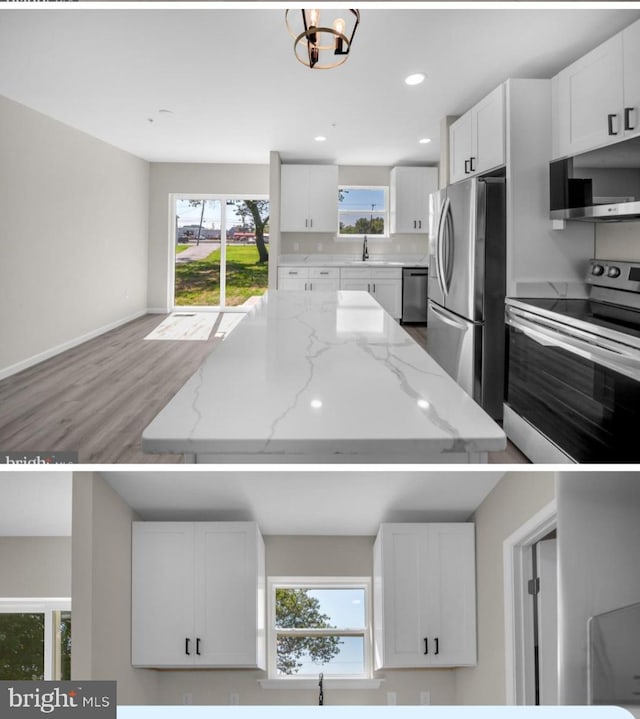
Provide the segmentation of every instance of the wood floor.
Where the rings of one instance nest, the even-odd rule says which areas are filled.
[[[79,462],[89,464],[181,463],[182,455],[144,454],[141,450],[141,433],[221,340],[214,337],[217,323],[208,341],[145,341],[144,337],[157,327],[166,315],[147,315],[0,382],[0,449],[15,452],[77,452]],[[490,454],[489,462],[504,464],[528,462],[511,444],[505,452]],[[421,346],[426,347],[426,327],[406,325],[405,329]]]

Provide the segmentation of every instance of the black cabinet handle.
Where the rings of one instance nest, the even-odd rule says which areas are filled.
[[[469,174],[470,172],[469,168],[470,160],[465,160],[465,164],[464,162],[465,168],[465,174]]]
[[[424,654],[427,655],[428,653],[428,639],[426,636],[424,639],[425,647]]]
[[[476,159],[475,157],[471,157],[469,161],[469,163],[470,171],[474,173],[475,169],[473,165],[474,160]]]
[[[186,637],[188,638],[185,638],[185,654],[190,656],[190,638]]]
[[[418,222],[418,227],[420,230],[422,226],[422,222],[420,219]]]
[[[197,655],[201,655],[200,648],[200,644],[201,640],[202,639],[198,638],[196,640],[196,653]]]
[[[613,136],[618,134],[619,133],[613,131],[613,119],[617,117],[617,115],[615,114],[608,114],[608,135]]]
[[[439,638],[436,637],[435,640],[435,655],[438,655],[439,653]]]
[[[631,107],[627,107],[625,108],[624,109],[624,129],[627,130],[634,130],[635,128],[630,125],[630,120],[631,112],[635,109]]]

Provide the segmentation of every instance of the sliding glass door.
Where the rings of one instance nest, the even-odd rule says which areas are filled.
[[[268,200],[260,198],[247,199],[228,196],[180,196],[174,197],[174,307],[205,308],[245,310],[266,291],[268,271],[268,230],[269,208]]]

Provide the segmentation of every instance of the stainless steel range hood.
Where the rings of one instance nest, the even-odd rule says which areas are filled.
[[[550,163],[550,218],[596,222],[620,222],[640,219],[640,136],[616,144]]]

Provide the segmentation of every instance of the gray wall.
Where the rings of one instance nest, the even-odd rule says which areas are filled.
[[[506,475],[480,506],[473,516],[476,526],[477,619],[478,629],[478,666],[456,670],[456,704],[487,705],[501,705],[506,703],[505,631],[503,561],[503,541],[554,499],[554,474],[549,472],[513,472]]]
[[[559,473],[557,481],[559,592],[559,703],[581,705],[587,702],[587,621],[590,616],[640,601],[640,474],[636,472],[628,473]]]
[[[226,164],[152,163],[151,171],[149,210],[148,305],[151,311],[164,311],[173,304],[173,298],[168,297],[167,285],[169,274],[173,269],[170,263],[170,211],[169,194],[174,193],[249,195],[269,195],[269,165]]]
[[[71,537],[0,537],[0,598],[62,598],[71,597]]]
[[[146,310],[147,272],[149,166],[146,162],[14,102],[0,96],[0,240],[3,250],[0,265],[0,326],[3,332],[0,347],[0,378],[140,314]]]

